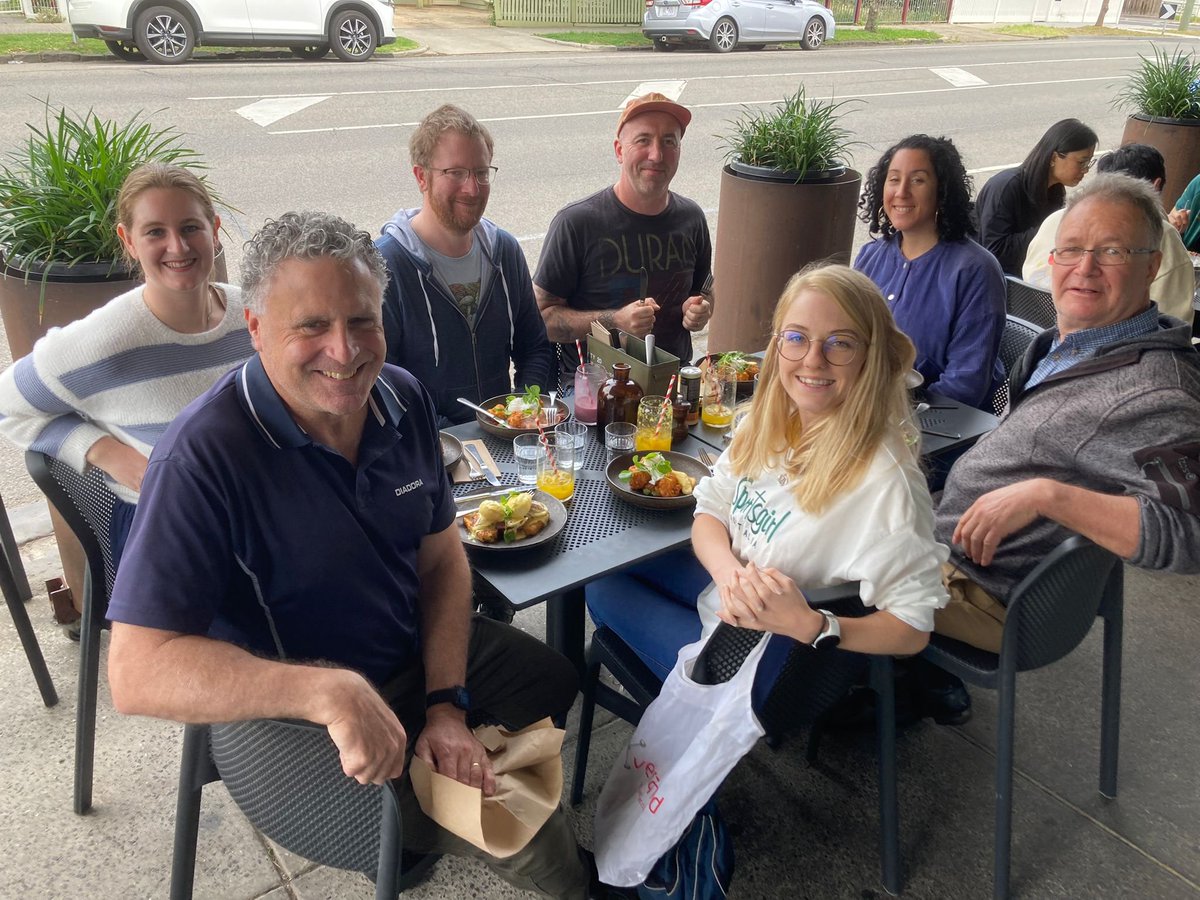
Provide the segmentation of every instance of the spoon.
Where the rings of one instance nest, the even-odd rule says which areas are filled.
[[[512,427],[505,421],[496,416],[486,409],[464,398],[460,397],[456,401],[474,410],[483,415],[492,422],[504,428]]]

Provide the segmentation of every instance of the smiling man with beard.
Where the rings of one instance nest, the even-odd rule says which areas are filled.
[[[497,169],[491,165],[494,143],[488,130],[466,111],[447,103],[425,117],[410,138],[410,159],[423,202],[420,208],[401,210],[386,224],[376,242],[389,272],[383,311],[388,361],[410,370],[432,395],[442,425],[466,421],[474,414],[455,400],[462,396],[475,402],[534,385],[550,388],[555,357],[535,302],[528,266],[516,239],[483,216]],[[510,377],[510,362],[515,368],[515,380]]]

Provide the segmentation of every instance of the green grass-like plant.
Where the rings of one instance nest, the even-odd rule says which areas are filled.
[[[9,265],[27,269],[42,268],[51,263],[73,264],[111,261],[115,271],[122,252],[113,221],[118,191],[129,172],[145,162],[156,161],[194,169],[204,169],[198,153],[181,145],[181,137],[172,126],[155,127],[138,112],[123,125],[103,118],[90,110],[81,117],[62,108],[54,112],[47,103],[44,129],[29,125],[31,134],[22,148],[10,151],[0,167],[0,247]]]
[[[1179,48],[1170,53],[1154,47],[1151,57],[1140,57],[1140,62],[1117,92],[1112,106],[1156,118],[1200,119],[1200,64],[1192,51]]]
[[[861,142],[851,140],[851,133],[840,124],[845,108],[854,101],[827,101],[807,98],[802,84],[793,95],[768,109],[744,107],[740,117],[730,121],[731,133],[721,139],[728,152],[726,158],[750,165],[797,173],[798,180],[808,173],[833,169],[849,164],[849,149]]]

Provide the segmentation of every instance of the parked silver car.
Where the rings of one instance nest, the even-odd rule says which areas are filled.
[[[671,50],[681,44],[706,42],[716,52],[729,52],[739,45],[761,46],[767,43],[800,42],[805,50],[815,50],[835,35],[835,22],[831,12],[812,0],[647,0],[642,33],[653,41],[655,50]]]
[[[378,45],[395,43],[393,0],[68,0],[65,10],[75,36],[100,39],[121,59],[169,64],[186,62],[196,46],[286,46],[301,59],[319,59],[332,50],[339,58],[349,61],[369,60]]]

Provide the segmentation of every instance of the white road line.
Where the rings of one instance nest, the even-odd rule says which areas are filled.
[[[305,97],[279,97],[263,99],[235,110],[238,114],[261,126],[266,127],[287,116],[326,100],[329,96],[309,96]]]
[[[987,82],[975,75],[961,68],[953,67],[932,67],[929,71],[947,81],[952,85],[960,87],[986,84]]]
[[[678,101],[687,83],[685,79],[674,81],[643,82],[633,89],[620,105],[622,109],[632,100],[652,92],[657,92],[667,96],[670,100]]]
[[[523,83],[375,90],[332,92],[328,96],[358,96],[469,92],[516,89],[520,90],[587,87],[594,86],[636,84],[634,78],[567,82]],[[766,73],[748,73],[733,75],[696,76],[688,78],[688,82],[755,80],[782,78],[815,78],[839,75],[863,75],[929,71],[929,66],[917,66],[843,69],[839,70]],[[1062,63],[1114,61],[1131,61],[1140,58],[1134,55],[1091,58],[1061,58],[1048,60],[983,62],[970,64],[974,69],[989,67]],[[232,101],[273,97],[306,96],[311,94],[259,94],[248,95],[217,95],[189,97],[190,101]],[[1110,77],[1119,78],[1124,76],[1116,75]]]
[[[976,175],[999,171],[1010,168],[1014,168],[1020,164],[1020,162],[1012,162],[1012,163],[990,166],[967,170],[967,175]]]
[[[897,96],[908,96],[977,90],[1002,89],[1053,84],[1057,85],[1101,81],[1113,81],[1114,75],[1087,78],[968,86],[959,88],[945,88],[852,94],[839,96],[831,95],[822,99],[862,99]],[[560,118],[571,118],[591,116],[611,116],[616,110],[604,109],[600,110],[486,118],[479,116],[479,121],[487,123],[525,121]],[[270,131],[271,135],[284,135],[415,127],[419,122],[409,122]],[[775,104],[779,102],[777,97],[761,100],[744,100],[714,103],[688,104],[689,109],[716,108]]]

